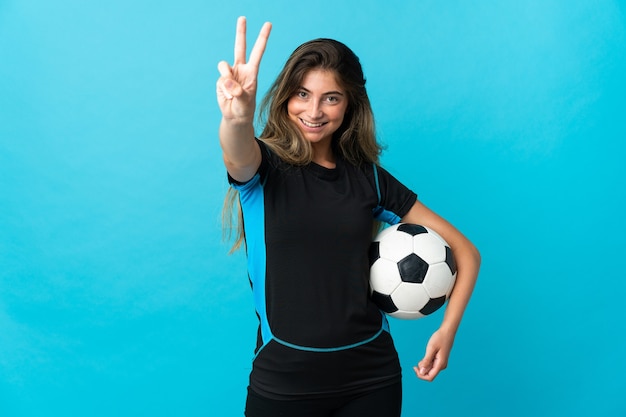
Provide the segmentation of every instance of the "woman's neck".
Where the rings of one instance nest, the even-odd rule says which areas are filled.
[[[334,153],[329,143],[313,143],[313,150],[314,151],[313,158],[313,162],[317,164],[326,168],[331,168],[331,169],[336,167],[336,161]]]

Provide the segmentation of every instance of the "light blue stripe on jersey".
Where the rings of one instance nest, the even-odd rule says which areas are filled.
[[[399,223],[401,220],[401,218],[393,212],[386,210],[379,206],[378,206],[373,210],[374,217],[376,220],[387,223],[387,224],[392,225]]]
[[[276,342],[288,347],[300,350],[314,352],[332,352],[350,349],[356,347],[366,344],[376,339],[386,328],[382,327],[376,334],[369,338],[365,340],[352,344],[338,347],[326,348],[321,348],[301,346],[287,342],[275,337],[274,339]]]
[[[376,188],[378,203],[377,207],[373,209],[373,214],[375,219],[379,221],[387,223],[393,225],[398,223],[402,220],[398,215],[390,211],[386,210],[380,205],[381,201],[381,194],[379,181],[378,170],[376,163],[373,163],[373,169],[374,177]]]
[[[244,184],[233,184],[232,186],[239,191],[239,196],[242,208],[245,230],[248,266],[248,271],[253,288],[253,297],[256,310],[260,318],[261,332],[263,345],[267,344],[273,337],[268,322],[266,304],[266,255],[265,232],[265,214],[263,186],[261,182],[260,174],[257,173],[252,179]]]

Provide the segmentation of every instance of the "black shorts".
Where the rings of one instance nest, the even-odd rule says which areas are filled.
[[[248,393],[245,412],[245,417],[400,417],[402,400],[402,385],[400,381],[392,385],[369,392],[341,397],[320,398],[303,400],[277,400],[264,397],[248,388]]]

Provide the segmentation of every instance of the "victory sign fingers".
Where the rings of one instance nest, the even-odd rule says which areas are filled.
[[[218,65],[220,77],[217,83],[217,91],[218,101],[224,117],[251,116],[254,112],[258,72],[261,60],[265,50],[271,29],[271,24],[267,21],[261,29],[246,63],[246,17],[240,17],[237,22],[234,53],[234,61],[232,67],[225,61],[221,61]],[[232,103],[234,98],[238,103]]]

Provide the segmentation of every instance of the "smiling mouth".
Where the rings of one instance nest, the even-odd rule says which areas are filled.
[[[312,128],[317,128],[322,126],[327,123],[326,122],[320,123],[311,123],[306,121],[302,119],[299,120],[307,127]]]

